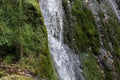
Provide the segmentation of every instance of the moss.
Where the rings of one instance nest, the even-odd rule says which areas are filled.
[[[107,42],[103,42],[107,44],[105,46],[109,51],[110,49],[111,53],[113,56],[114,63],[115,67],[115,71],[120,75],[119,71],[120,73],[119,69],[120,71],[119,67],[120,67],[119,63],[120,59],[120,53],[119,55],[120,51],[119,53],[120,44],[119,46],[120,42],[119,43],[120,38],[119,40],[120,34],[120,26],[119,28],[120,25],[114,14],[112,12],[108,12],[111,17],[109,19],[106,23],[104,22],[103,21],[103,26],[105,29],[103,30],[107,30],[103,32],[105,32],[104,35],[106,32],[105,38],[106,36],[106,41],[109,41]],[[108,71],[107,73],[108,77],[110,76],[111,72]],[[110,48],[111,46],[109,44],[110,41],[112,45],[112,49]],[[110,79],[113,80],[113,78]]]
[[[83,69],[86,80],[102,80],[105,78],[102,77],[102,73],[97,63],[97,61],[91,53],[81,53],[80,55],[80,59],[82,63],[83,67]]]
[[[10,0],[12,1],[4,0],[0,0],[0,8],[1,6],[0,13],[0,19],[1,17],[0,24],[0,31],[1,29],[0,36],[0,55],[3,59],[9,63],[11,62],[14,57],[15,57],[14,61],[16,61],[13,63],[17,63],[17,65],[21,66],[24,68],[27,66],[29,68],[37,75],[43,78],[50,80],[56,80],[56,75],[50,54],[48,47],[48,43],[47,34],[46,28],[44,24],[43,19],[39,5],[37,0]],[[9,54],[10,53],[12,54]]]
[[[97,55],[99,55],[100,51],[101,50],[99,50],[101,46],[100,45],[98,30],[94,19],[94,15],[92,15],[91,11],[85,6],[83,5],[82,1],[78,0],[70,1],[70,6],[68,6],[67,0],[64,0],[63,2],[63,6],[65,11],[64,26],[64,33],[65,39],[64,37],[64,42],[69,45],[69,46],[74,52],[78,53],[83,57],[81,54],[81,53],[85,53],[89,55],[88,53],[90,53],[96,56]],[[119,73],[119,71],[117,71],[119,66],[119,58],[120,60],[119,53],[119,39],[120,33],[119,23],[115,16],[114,15],[112,11],[108,11],[108,15],[111,17],[105,22],[103,21],[104,17],[104,15],[101,11],[99,15],[101,21],[102,29],[101,27],[103,36],[102,37],[102,41],[104,46],[101,47],[103,47],[112,53],[112,54],[114,58],[113,58],[115,62],[115,67],[116,65],[115,71]],[[113,71],[108,71],[110,70],[105,69],[105,74],[106,74],[105,78],[101,78],[104,76],[102,75],[94,74],[101,69],[98,69],[97,67],[97,64],[95,62],[95,58],[92,56],[90,56],[88,59],[90,59],[91,62],[85,63],[83,61],[84,68],[83,68],[85,75],[86,76],[88,80],[93,78],[93,80],[103,80],[108,78],[112,80],[113,80],[114,76],[110,76],[113,74]],[[94,68],[93,67],[98,70],[93,70],[95,71],[95,73],[91,70],[90,69],[90,68]],[[91,66],[92,64],[96,65],[96,66]],[[90,64],[86,66],[85,64]],[[100,3],[100,1],[98,0],[97,1]],[[112,45],[109,44],[111,43]],[[85,60],[87,61],[87,59]]]
[[[114,80],[114,76],[112,75],[110,71],[108,71],[104,74],[106,74],[105,78],[106,76],[106,80]]]
[[[99,42],[99,38],[96,24],[95,23],[94,17],[93,16],[91,12],[84,6],[83,6],[81,1],[76,0],[72,2],[70,2],[74,4],[71,4],[71,8],[68,7],[67,2],[66,0],[64,2],[63,0],[63,4],[65,11],[65,19],[64,23],[65,21],[64,29],[65,43],[69,44],[69,45],[76,53],[85,52],[90,51],[88,50],[91,46],[93,53],[98,54],[99,54],[99,51],[98,50],[100,46]],[[69,10],[71,9],[71,14]],[[72,27],[70,28],[68,30],[68,27]],[[95,48],[98,47],[97,49]]]

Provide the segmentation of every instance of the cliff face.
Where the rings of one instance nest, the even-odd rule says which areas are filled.
[[[120,80],[120,22],[120,18],[119,14],[120,14],[119,10],[120,10],[119,0],[103,0],[105,1],[97,0],[44,0],[46,1],[40,0],[44,10],[43,13],[43,17],[37,0],[0,0],[0,79],[8,80],[9,79],[13,80],[14,79],[34,80],[35,79],[39,80],[43,79],[50,80],[58,80],[56,76],[55,68],[53,64],[54,61],[59,76],[64,80],[77,80],[81,79],[92,80]],[[49,48],[51,49],[51,55],[54,57],[51,59]],[[47,25],[45,26],[44,20],[45,20]],[[48,40],[50,44],[48,49]],[[46,28],[47,26],[48,32],[48,36]],[[51,37],[48,39],[47,36]],[[80,57],[80,62],[79,60]]]
[[[40,10],[38,1],[36,0],[0,0],[0,78],[3,79],[8,80],[8,79],[12,80],[14,79],[11,79],[15,77],[21,80],[22,75],[23,75],[26,75],[32,79],[26,78],[23,76],[24,80],[33,80],[32,78],[44,78],[50,80],[54,80],[55,78],[53,66],[48,47],[47,34],[46,28],[44,25],[43,18]],[[11,74],[11,78],[10,76]]]
[[[83,68],[82,66],[85,76],[85,78],[88,80],[112,80],[119,80],[119,66],[120,68],[119,61],[119,47],[120,49],[119,40],[120,33],[119,35],[120,30],[119,17],[119,2],[120,1],[116,0],[116,2],[112,0],[106,0],[102,1],[98,0],[85,0],[87,1],[81,0],[73,0],[75,1],[69,0],[63,0],[63,6],[65,15],[64,22],[64,42],[69,45],[72,49],[72,50],[78,54],[80,54],[80,58],[82,62]]]

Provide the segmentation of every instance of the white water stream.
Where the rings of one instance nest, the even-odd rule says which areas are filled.
[[[63,44],[63,17],[64,15],[62,5],[62,0],[40,0],[40,5],[43,15],[46,27],[47,27],[48,34],[48,38],[50,51],[54,61],[59,77],[60,80],[84,80],[84,78],[82,74],[83,71],[80,68],[81,64],[80,63],[79,56],[74,53],[67,45]]]
[[[114,12],[119,21],[120,21],[120,9],[119,11],[118,6],[115,1],[116,0],[109,0],[109,1],[111,5],[112,9]]]

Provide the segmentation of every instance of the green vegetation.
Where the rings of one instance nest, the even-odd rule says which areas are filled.
[[[37,0],[0,0],[0,39],[0,61],[2,61],[8,64],[15,63],[25,68],[27,67],[27,68],[31,69],[34,73],[42,78],[44,78],[50,80],[56,80],[56,77],[54,69],[50,55],[48,47],[47,34],[46,28],[45,28],[42,15],[40,9],[39,10],[39,5]]]
[[[102,73],[101,72],[102,69],[98,68],[97,58],[96,60],[95,57],[95,56],[99,55],[100,51],[101,50],[99,50],[101,46],[100,45],[98,30],[95,22],[94,17],[96,17],[96,15],[92,15],[91,11],[79,0],[73,0],[75,1],[70,0],[70,4],[68,6],[68,0],[63,0],[63,7],[65,11],[64,26],[64,32],[65,40],[64,38],[65,43],[69,45],[72,49],[75,52],[80,54],[80,58],[82,62],[83,66],[83,69],[85,77],[88,80],[119,80],[120,70],[120,24],[117,19],[115,15],[112,11],[111,9],[107,8],[106,11],[108,16],[108,20],[104,21],[105,17],[105,15],[100,11],[98,16],[100,17],[102,28],[101,26],[102,34],[102,39],[104,47],[109,53],[113,55],[113,65],[115,65],[113,69],[113,70],[108,69],[107,64],[108,63],[104,63],[105,61],[106,60],[101,60],[104,62],[102,63],[105,68],[104,70],[104,74]],[[100,0],[97,0],[99,4],[100,4]],[[117,3],[119,3],[119,0],[117,0]],[[117,77],[117,78],[115,77],[116,75]],[[118,73],[116,74],[113,73]],[[100,74],[97,74],[98,73]]]
[[[75,1],[70,0],[71,2],[71,7],[68,6],[68,0],[63,0],[63,6],[65,11],[64,28],[65,43],[66,43],[71,47],[73,51],[80,54],[80,58],[82,62],[84,74],[86,79],[89,80],[103,80],[103,76],[101,72],[100,68],[98,68],[97,58],[96,60],[95,56],[98,55],[99,55],[100,44],[98,32],[97,27],[95,22],[94,17],[91,12],[87,7],[83,5],[82,1],[78,0],[73,0]],[[81,54],[82,53],[84,54]]]
[[[47,36],[47,32],[44,24],[42,14],[40,10],[39,5],[37,0],[0,0],[0,79],[5,80],[12,78],[12,80],[14,79],[21,80],[21,78],[23,78],[27,80],[32,80],[31,78],[15,74],[12,76],[8,77],[8,73],[6,73],[6,70],[2,69],[1,66],[14,64],[15,65],[16,65],[22,69],[27,69],[31,70],[34,74],[42,78],[49,80],[57,80],[57,75],[55,71],[49,51],[48,46]],[[120,24],[114,15],[111,11],[107,11],[109,16],[110,16],[108,20],[107,21],[103,21],[104,17],[105,18],[104,14],[100,12],[99,15],[101,19],[102,28],[103,34],[102,40],[103,42],[104,48],[108,50],[113,56],[114,65],[115,65],[113,70],[109,70],[108,68],[105,68],[104,72],[99,68],[97,60],[95,56],[99,55],[100,51],[99,50],[101,46],[100,45],[98,30],[95,22],[94,17],[95,17],[88,8],[84,5],[83,6],[82,0],[70,0],[70,3],[68,7],[68,0],[63,0],[63,7],[65,12],[64,25],[64,42],[69,45],[69,46],[75,53],[80,54],[80,58],[81,60],[85,78],[88,80],[114,80],[113,76],[114,72],[118,72],[117,76],[118,75],[120,74]],[[110,41],[112,46],[109,45]],[[96,0],[99,2],[100,4],[100,0]],[[117,0],[118,4],[120,2]]]
[[[89,51],[88,48],[91,48],[93,53],[98,54],[99,52],[99,50],[97,49],[100,49],[95,47],[100,47],[99,40],[99,38],[97,28],[95,22],[94,17],[91,12],[91,11],[86,8],[88,7],[83,6],[81,2],[82,1],[76,0],[75,0],[71,6],[71,14],[69,8],[67,5],[67,0],[64,0],[63,4],[64,6],[66,17],[65,17],[66,19],[65,24],[66,24],[64,28],[65,30],[65,34],[64,32],[65,37],[65,41],[72,49],[76,51],[77,54],[78,52],[81,53],[79,51],[85,52]],[[68,27],[72,27],[70,28],[68,30]]]
[[[80,59],[83,65],[84,71],[86,73],[84,73],[86,77],[86,80],[103,80],[103,77],[100,76],[102,76],[101,72],[102,73],[99,68],[99,67],[96,63],[96,59],[94,57],[91,53],[81,53],[80,55]],[[95,70],[96,72],[97,73],[94,72]]]
[[[110,51],[113,56],[115,68],[115,70],[120,76],[120,62],[119,64],[120,60],[120,41],[119,43],[120,39],[120,24],[115,16],[113,12],[109,11],[108,13],[110,17],[109,18],[107,22],[102,22],[104,33],[104,40],[105,38],[104,43],[105,47]],[[108,70],[107,73],[108,76],[110,76],[111,71]],[[101,18],[104,18],[103,14],[100,14]],[[111,47],[109,44],[110,41],[112,45],[112,50]],[[115,80],[111,78],[112,79],[107,79],[110,80]],[[120,79],[119,76],[118,79]]]

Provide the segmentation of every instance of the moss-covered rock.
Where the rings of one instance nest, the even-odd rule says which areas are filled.
[[[16,63],[21,67],[26,68],[26,66],[33,71],[34,71],[35,75],[37,75],[43,78],[50,80],[56,80],[56,77],[50,54],[48,47],[47,34],[46,28],[44,24],[43,19],[40,8],[39,9],[39,4],[37,0],[0,0],[0,39],[0,53],[1,61],[6,62],[9,64],[14,63],[14,64]]]
[[[107,13],[109,17],[108,21],[104,21],[105,16],[103,12],[101,11],[97,16],[99,16],[101,21],[100,20],[101,24],[102,28],[101,27],[102,34],[99,34],[98,31],[97,25],[94,18],[96,17],[96,15],[93,15],[89,8],[85,5],[83,0],[73,0],[75,1],[69,0],[63,0],[63,6],[65,14],[64,23],[64,33],[65,39],[64,37],[64,42],[69,45],[70,48],[75,52],[80,54],[84,72],[85,76],[88,80],[109,80],[117,79],[119,80],[119,71],[117,71],[119,66],[119,36],[120,28],[117,26],[120,26],[118,21],[111,9],[107,9]],[[113,62],[112,65],[116,64],[115,65],[113,69],[112,67],[112,71],[109,64],[107,61],[108,57],[107,59],[103,58],[101,63],[103,67],[104,65],[104,69],[100,68],[100,65],[97,64],[100,64],[94,61],[98,61],[94,58],[101,54],[100,52],[100,48],[103,47],[108,53],[109,51],[112,56],[113,54],[113,57],[111,61]],[[84,57],[82,53],[86,53],[86,55],[90,56],[85,60],[86,62],[86,64],[82,58],[83,57]],[[102,35],[102,41],[103,45],[101,47],[100,42],[100,38]],[[99,0],[97,0],[99,4],[98,5],[102,2]],[[94,68],[94,71],[90,70],[90,69]],[[117,75],[117,78],[114,76]],[[95,73],[99,73],[99,75],[97,74]],[[100,71],[101,69],[102,73]],[[89,61],[86,60],[88,59]],[[85,65],[88,64],[87,66]],[[104,71],[104,76],[103,74]],[[98,67],[99,65],[99,69]],[[89,54],[90,53],[92,54]]]
[[[97,59],[95,59],[95,57],[90,53],[81,53],[80,55],[80,59],[82,63],[83,67],[83,69],[86,80],[101,80],[105,79],[101,76],[104,75],[100,73],[102,73],[102,70],[99,69],[99,65],[95,63],[97,63]]]
[[[82,1],[77,0],[73,1],[72,0],[70,5],[71,5],[69,8],[67,1],[68,3],[68,0],[64,0],[63,2],[63,6],[65,10],[65,16],[64,23],[65,23],[64,27],[65,25],[64,29],[65,43],[69,44],[69,46],[77,53],[90,51],[89,50],[90,47],[93,53],[94,51],[94,54],[99,54],[99,50],[98,50],[100,46],[98,32],[96,24],[93,16],[90,10],[82,4]],[[70,27],[72,28],[69,28]]]

